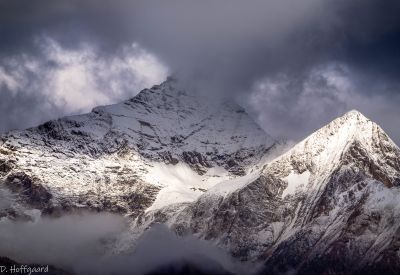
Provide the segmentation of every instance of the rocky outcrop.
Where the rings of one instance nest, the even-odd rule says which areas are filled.
[[[8,175],[4,182],[5,186],[9,188],[12,192],[21,194],[22,196],[20,198],[21,203],[26,203],[31,206],[41,209],[46,208],[50,202],[52,196],[42,185],[37,178],[32,178],[26,174],[22,172],[15,172],[17,173],[12,173]]]

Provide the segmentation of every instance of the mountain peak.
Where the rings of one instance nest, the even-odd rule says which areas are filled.
[[[357,124],[371,122],[371,120],[366,117],[360,112],[357,110],[354,109],[349,111],[342,116],[337,119],[343,122],[356,122]]]
[[[332,136],[337,135],[340,139],[344,138],[348,141],[351,139],[367,139],[372,138],[372,136],[378,133],[384,133],[383,131],[377,124],[366,117],[360,112],[356,110],[351,110],[342,116],[335,119],[331,122],[326,125],[310,136]]]
[[[353,109],[349,111],[342,116],[342,117],[351,118],[366,118],[362,113],[355,109]]]
[[[334,120],[307,137],[282,156],[276,158],[279,161],[292,163],[300,171],[304,171],[308,168],[319,166],[323,171],[329,171],[338,165],[349,151],[360,150],[373,159],[391,159],[399,154],[399,150],[395,144],[382,129],[381,127],[356,110],[353,110]],[[299,167],[298,163],[302,163]]]
[[[359,111],[355,109],[353,109],[349,111],[344,114],[344,116],[359,116],[359,115],[363,116],[363,114]]]

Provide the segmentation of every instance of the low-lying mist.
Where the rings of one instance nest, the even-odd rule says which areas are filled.
[[[12,221],[8,219],[2,219],[0,222],[0,255],[8,257],[18,262],[25,263],[48,264],[67,269],[77,271],[86,266],[92,266],[98,258],[105,254],[107,246],[107,242],[115,238],[127,228],[124,220],[122,217],[110,214],[94,214],[86,213],[82,214],[68,215],[58,218],[53,218],[41,217],[40,213],[37,215],[33,215],[33,221]]]
[[[211,243],[192,236],[179,237],[168,229],[165,225],[157,224],[147,230],[131,248],[123,252],[118,252],[117,243],[124,242],[124,237],[129,243],[129,221],[124,216],[106,213],[89,213],[71,214],[56,218],[44,217],[40,216],[40,211],[31,211],[32,221],[13,221],[6,218],[0,219],[0,255],[24,264],[49,264],[75,274],[145,274],[161,270],[166,267],[188,264],[205,273],[220,274],[249,274],[249,266],[235,260],[227,253]]]

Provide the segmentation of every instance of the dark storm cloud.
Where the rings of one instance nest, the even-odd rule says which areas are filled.
[[[398,106],[400,57],[399,53],[400,29],[400,2],[395,0],[337,0],[313,0],[225,1],[219,0],[191,1],[174,0],[162,1],[93,1],[0,1],[0,34],[2,38],[0,45],[3,55],[25,52],[34,55],[39,51],[33,42],[39,35],[50,37],[66,49],[79,50],[82,43],[95,44],[100,56],[113,56],[123,46],[136,42],[161,60],[189,86],[204,93],[239,97],[270,133],[297,139],[351,108],[357,108],[382,124],[395,139],[400,138],[400,129],[397,119],[400,114],[393,106]],[[260,89],[256,87],[262,81],[278,84],[281,95],[254,102],[254,97],[260,94]],[[316,81],[317,75],[324,71],[322,78],[330,79],[329,73],[335,74],[332,66],[345,68],[340,76],[350,83],[346,91],[341,90],[340,84],[322,80]],[[317,92],[310,96],[305,87]],[[321,110],[317,116],[312,110]],[[356,102],[352,98],[361,99]],[[266,95],[271,96],[271,90]]]
[[[376,0],[360,1],[275,0],[263,1],[259,0],[243,1],[234,0],[229,2],[216,0],[194,1],[171,0],[165,1],[124,0],[110,1],[103,0],[69,1],[25,1],[1,1],[0,20],[1,46],[26,50],[32,49],[32,42],[38,34],[47,34],[61,41],[65,47],[75,47],[84,41],[92,41],[107,49],[115,49],[124,43],[139,42],[167,60],[169,65],[176,69],[195,71],[197,75],[206,74],[208,70],[226,77],[232,82],[243,83],[251,83],[253,79],[270,71],[286,69],[298,70],[304,67],[333,58],[342,59],[362,64],[366,62],[374,67],[389,64],[393,70],[398,64],[399,20],[400,3],[394,0],[380,1]],[[233,74],[239,78],[231,79]]]

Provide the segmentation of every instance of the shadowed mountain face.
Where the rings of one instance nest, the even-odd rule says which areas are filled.
[[[140,92],[136,97],[116,105],[97,107],[89,114],[58,119],[28,130],[11,132],[0,138],[0,167],[1,193],[10,194],[1,206],[1,215],[14,218],[24,216],[24,208],[37,208],[49,214],[84,208],[129,214],[132,219],[131,238],[132,244],[154,223],[164,223],[179,235],[193,234],[201,239],[209,240],[227,251],[239,260],[262,263],[262,274],[373,274],[377,272],[395,274],[400,272],[400,200],[400,150],[379,126],[356,111],[352,111],[326,125],[275,159],[270,160],[275,141],[261,130],[239,106],[232,102],[212,102],[199,96],[185,92],[174,79],[170,79],[160,85]],[[159,272],[171,269],[167,266]]]

